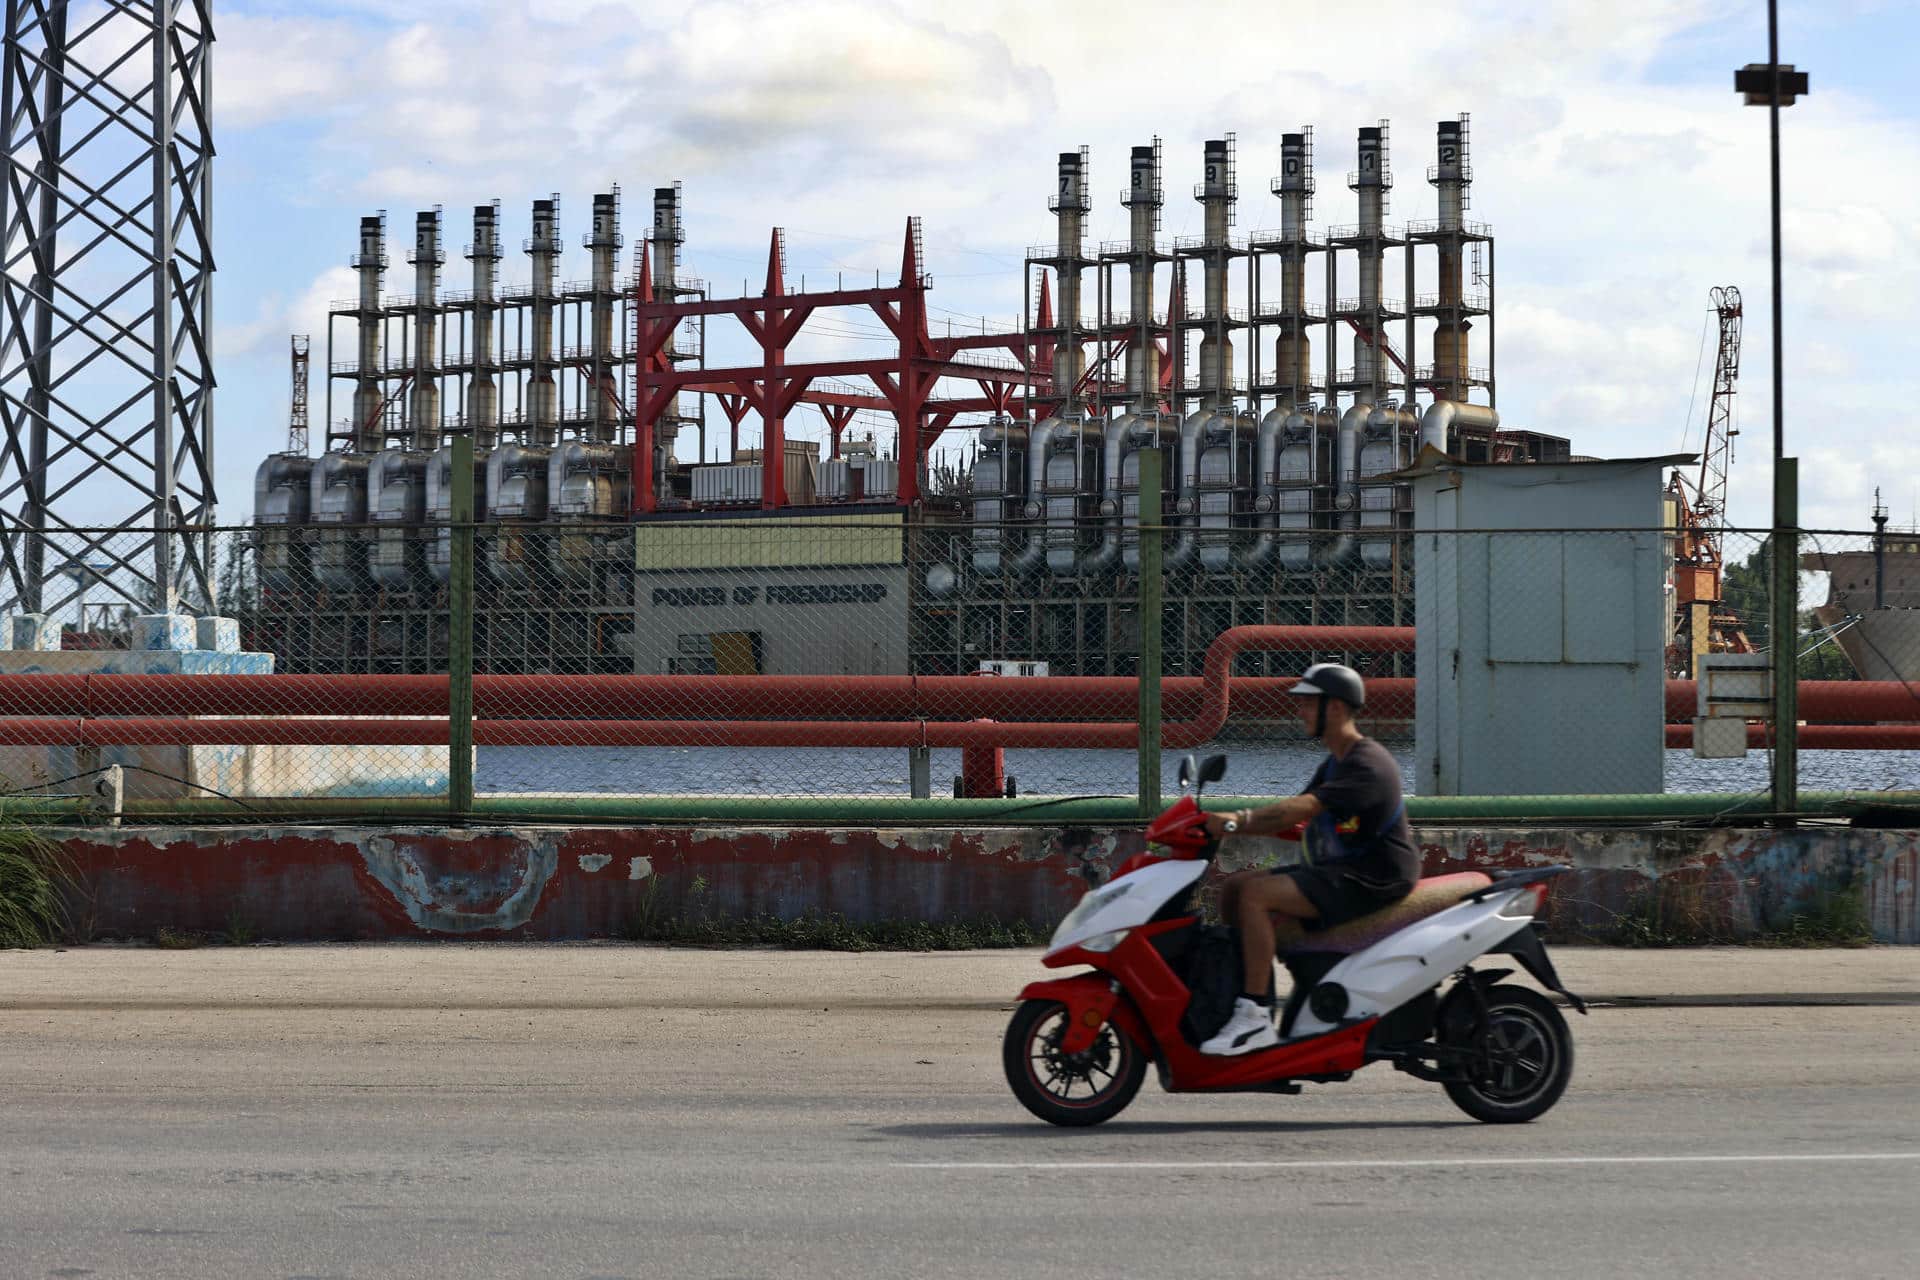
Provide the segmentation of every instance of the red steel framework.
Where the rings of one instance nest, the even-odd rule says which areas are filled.
[[[927,329],[927,289],[918,219],[908,219],[899,282],[865,289],[787,292],[783,275],[784,231],[773,228],[764,293],[755,298],[656,300],[646,251],[642,253],[635,300],[634,514],[654,513],[662,504],[654,462],[655,427],[677,392],[714,394],[729,420],[737,449],[739,420],[751,409],[763,422],[761,507],[770,511],[785,505],[784,465],[786,416],[799,404],[817,405],[828,420],[835,455],[851,415],[863,409],[890,413],[898,426],[899,502],[910,505],[918,500],[921,470],[928,448],[964,413],[1008,414],[1022,389],[1049,386],[1049,366],[1022,331],[933,337]],[[788,363],[787,350],[810,318],[834,307],[871,310],[898,341],[893,354],[866,359]],[[680,322],[704,316],[731,316],[761,350],[760,364],[725,368],[674,369],[668,348]],[[937,384],[949,378],[973,381],[978,395],[936,398]],[[998,350],[1012,355],[1005,365],[972,364],[956,357],[969,350]],[[828,380],[865,379],[874,389],[815,387]]]

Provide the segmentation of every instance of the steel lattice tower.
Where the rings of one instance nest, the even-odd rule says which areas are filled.
[[[4,52],[5,183],[0,190],[0,429],[0,609],[54,613],[72,602],[76,586],[60,572],[75,561],[109,563],[97,581],[139,610],[205,609],[213,604],[209,525],[213,517],[210,206],[212,146],[208,99],[212,35],[208,0],[130,0],[77,4],[56,0],[8,0]]]

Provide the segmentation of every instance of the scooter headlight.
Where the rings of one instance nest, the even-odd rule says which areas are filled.
[[[1105,953],[1113,951],[1129,933],[1129,929],[1119,929],[1096,935],[1078,944],[1082,948],[1090,952]]]

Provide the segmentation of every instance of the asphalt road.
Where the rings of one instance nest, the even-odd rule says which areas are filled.
[[[1026,1118],[1000,1080],[996,1046],[1012,993],[1037,969],[1031,954],[909,955],[671,952],[631,947],[401,946],[0,953],[0,1277],[165,1277],[1354,1276],[1911,1276],[1920,1235],[1920,952],[1560,952],[1569,985],[1613,1000],[1574,1026],[1580,1052],[1573,1087],[1556,1111],[1530,1127],[1482,1127],[1454,1111],[1439,1090],[1380,1068],[1300,1096],[1166,1097],[1151,1080],[1132,1109],[1103,1129],[1066,1133]]]

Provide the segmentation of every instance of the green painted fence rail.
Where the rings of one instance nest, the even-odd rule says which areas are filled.
[[[831,827],[1138,826],[1142,821],[1136,796],[908,800],[894,797],[715,797],[588,794],[483,794],[475,797],[469,819],[476,824],[683,825],[718,824]],[[1690,794],[1455,797],[1408,797],[1408,813],[1415,823],[1618,825],[1672,823],[1736,825],[1763,822],[1776,816],[1765,793],[1752,795]],[[126,822],[187,824],[206,823],[445,824],[449,810],[444,796],[375,799],[344,797],[227,800],[213,797],[126,800],[117,816]],[[1858,819],[1910,811],[1920,819],[1920,792],[1802,791],[1796,817],[1811,819]],[[22,797],[0,804],[0,821],[96,823],[113,819],[93,797]],[[1279,797],[1206,796],[1205,808],[1225,811]]]

